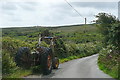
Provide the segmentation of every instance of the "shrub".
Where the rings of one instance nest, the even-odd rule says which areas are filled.
[[[2,42],[2,48],[3,50],[7,50],[9,52],[10,56],[14,56],[19,48],[22,47],[27,47],[31,48],[32,46],[33,45],[29,44],[26,42],[12,38],[8,37],[3,37]]]
[[[97,42],[95,43],[90,43],[76,44],[72,43],[68,44],[66,44],[66,48],[69,56],[73,56],[74,55],[78,56],[81,55],[88,56],[93,54],[97,54],[101,49],[102,47],[102,43],[101,42]]]
[[[120,23],[118,24],[113,24],[111,28],[109,29],[109,33],[108,37],[109,35],[109,39],[108,43],[111,44],[112,44],[120,49],[120,45],[119,47],[120,43],[120,35],[119,37],[120,33]]]
[[[64,43],[62,39],[59,39],[55,41],[55,52],[59,58],[64,58],[68,56],[66,48]]]
[[[15,61],[14,63],[14,58],[16,53],[18,49],[18,48],[23,47],[30,47],[31,49],[31,45],[19,40],[13,38],[7,37],[3,37],[2,42],[2,68],[3,74],[7,74],[12,73],[19,67],[17,67]]]
[[[66,44],[66,48],[69,56],[76,55],[79,53],[79,49],[77,45],[78,44],[72,43],[68,44]]]
[[[13,57],[11,57],[8,51],[4,50],[2,52],[2,72],[3,76],[5,74],[13,73],[18,67],[16,67],[16,63],[14,62]]]

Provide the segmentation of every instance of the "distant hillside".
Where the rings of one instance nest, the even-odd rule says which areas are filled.
[[[34,33],[37,37],[40,33],[40,32],[46,29],[47,29],[54,33],[62,32],[66,33],[77,32],[85,32],[83,31],[92,32],[98,32],[98,29],[93,25],[72,25],[68,26],[64,26],[52,27],[34,27],[36,26],[32,27],[23,27],[9,28],[3,28],[2,30],[2,34],[3,38],[5,36],[15,37],[22,36],[30,36],[28,34],[34,35]]]

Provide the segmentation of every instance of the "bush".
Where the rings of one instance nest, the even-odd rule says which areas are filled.
[[[109,44],[113,44],[114,46],[118,47],[119,50],[120,48],[119,44],[120,46],[120,35],[119,37],[120,33],[120,23],[118,24],[114,24],[110,26],[112,26],[109,30],[109,36],[108,34],[109,38],[108,44],[109,42]]]
[[[96,42],[94,43],[90,43],[76,44],[72,43],[70,44],[66,44],[66,48],[69,56],[74,56],[72,55],[77,56],[78,56],[82,54],[82,55],[87,56],[94,54],[96,54],[100,51],[102,47],[102,43],[100,42]]]
[[[69,56],[77,55],[79,52],[79,50],[77,44],[73,43],[69,43],[71,44],[66,44],[66,48]]]
[[[16,67],[16,63],[14,62],[13,57],[11,57],[8,51],[4,50],[2,52],[2,72],[3,76],[5,74],[13,73],[18,67]]]
[[[11,57],[12,55],[12,57],[16,54],[17,50],[21,47],[27,47],[32,48],[32,45],[27,43],[28,42],[26,42],[12,38],[8,37],[3,37],[2,42],[2,48],[3,50],[7,50],[9,53]]]
[[[59,39],[55,41],[55,51],[56,55],[60,58],[64,58],[68,56],[66,48],[64,43],[62,39]]]
[[[6,74],[13,73],[18,67],[16,65],[15,60],[14,62],[15,55],[18,49],[18,48],[23,47],[30,47],[31,49],[31,45],[19,40],[13,38],[7,37],[3,37],[2,42],[2,70],[3,72],[1,73]]]

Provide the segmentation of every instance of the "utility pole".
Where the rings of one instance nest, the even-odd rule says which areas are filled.
[[[118,18],[120,22],[120,0],[118,3]]]
[[[86,26],[87,18],[83,18],[85,19],[85,27],[84,34],[86,31]]]
[[[87,18],[85,18],[85,28],[84,33],[86,36],[86,26]],[[85,44],[84,48],[86,49],[86,39],[85,41],[84,45]]]
[[[85,23],[86,25],[87,18],[85,18]]]

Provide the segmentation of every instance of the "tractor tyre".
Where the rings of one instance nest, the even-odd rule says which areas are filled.
[[[56,56],[53,60],[53,69],[58,69],[59,65],[59,60]]]
[[[18,66],[24,68],[30,68],[31,64],[31,60],[29,59],[31,59],[30,50],[28,47],[23,47],[19,48],[15,56],[15,61],[17,65]]]
[[[42,65],[41,63],[42,69],[42,71],[44,75],[47,75],[51,73],[52,71],[52,65],[53,61],[52,60],[52,56],[51,51],[47,50],[49,51],[47,51],[41,55],[41,59],[42,57],[41,61]]]

